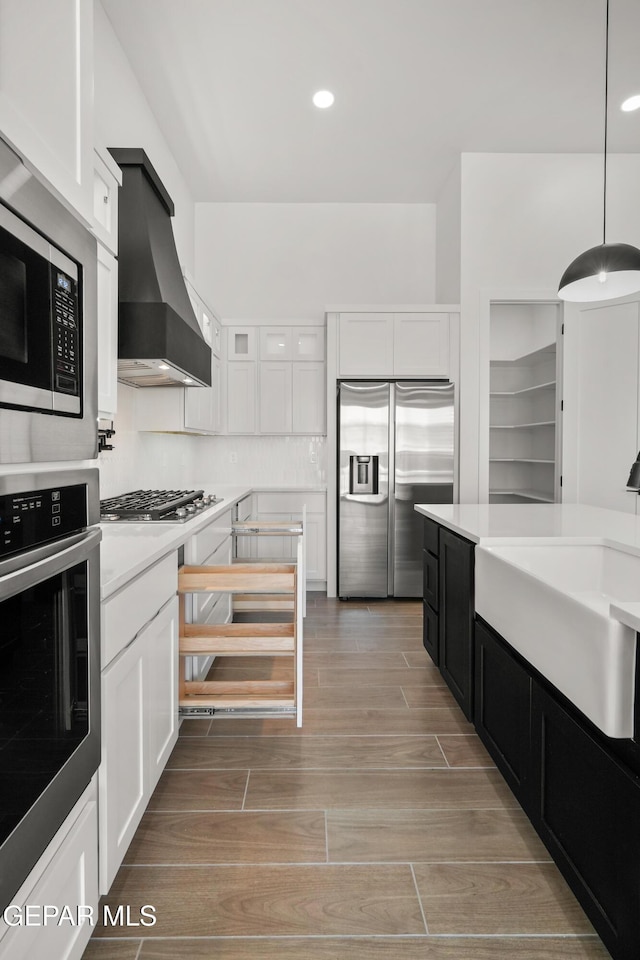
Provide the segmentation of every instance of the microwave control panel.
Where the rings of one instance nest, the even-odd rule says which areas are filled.
[[[87,491],[86,484],[71,485],[21,493],[13,493],[0,496],[0,559],[23,550],[29,549],[83,529],[87,526]]]
[[[54,391],[78,396],[79,392],[79,352],[80,348],[79,331],[79,316],[77,282],[71,277],[56,267],[52,266],[53,357],[54,373]]]

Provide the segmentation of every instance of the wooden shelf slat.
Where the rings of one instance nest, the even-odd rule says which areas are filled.
[[[294,638],[254,637],[246,637],[242,639],[228,638],[209,638],[202,636],[180,637],[179,648],[180,656],[199,656],[203,655],[226,656],[291,656],[295,653]]]
[[[243,697],[267,696],[274,694],[287,697],[294,697],[294,686],[293,681],[274,680],[239,680],[233,681],[211,680],[204,680],[200,681],[184,681],[184,695],[190,695],[199,701],[201,696],[212,695],[221,695]]]
[[[273,595],[253,594],[236,594],[233,598],[233,609],[240,612],[247,611],[284,611],[293,610],[295,606],[294,597],[288,594]]]
[[[270,638],[274,639],[293,638],[295,633],[295,624],[291,623],[248,623],[227,623],[209,624],[185,623],[181,635],[185,637],[232,638],[238,639],[251,638]]]
[[[296,567],[291,564],[236,564],[221,566],[183,566],[178,571],[178,593],[204,592],[245,593],[250,591],[259,594],[295,594],[296,584]]]

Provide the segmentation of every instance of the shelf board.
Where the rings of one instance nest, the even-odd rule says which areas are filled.
[[[542,421],[526,423],[512,424],[490,424],[490,429],[512,430],[514,429],[531,428],[553,426],[555,427],[555,420],[550,420],[546,421]]]
[[[530,366],[548,360],[555,358],[556,352],[556,343],[554,342],[532,351],[511,358],[503,359],[490,359],[490,365],[495,366]]]
[[[555,460],[551,459],[518,458],[511,457],[509,458],[490,458],[489,463],[496,463],[501,462],[508,463],[527,463],[550,464],[555,464]]]
[[[556,379],[517,390],[511,391],[490,391],[490,397],[515,397],[530,394],[536,392],[549,391],[556,388],[557,383]]]
[[[551,495],[542,493],[537,491],[531,490],[499,489],[489,489],[489,496],[495,495],[504,496],[511,496],[523,498],[537,502],[554,503],[556,499]]]

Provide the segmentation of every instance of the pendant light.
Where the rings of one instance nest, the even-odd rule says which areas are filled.
[[[558,296],[564,300],[582,302],[605,300],[624,296],[640,290],[640,250],[627,243],[606,243],[607,138],[608,114],[609,11],[609,0],[606,0],[606,17],[604,150],[603,199],[603,243],[584,251],[567,267],[560,281]]]

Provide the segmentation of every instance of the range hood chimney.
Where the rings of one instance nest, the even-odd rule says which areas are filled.
[[[174,215],[174,205],[144,150],[131,148],[110,148],[110,152],[122,170],[123,181],[119,193],[119,258],[118,380],[136,386],[211,386],[211,351],[200,330],[185,286],[179,262],[170,218]]]

